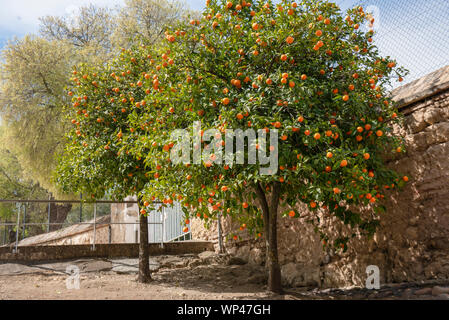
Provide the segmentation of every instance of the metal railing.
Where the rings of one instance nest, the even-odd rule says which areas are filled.
[[[93,229],[84,231],[93,231],[92,240],[92,250],[96,250],[97,236],[97,226],[109,225],[109,231],[108,242],[111,243],[112,239],[111,226],[116,225],[139,225],[139,221],[131,222],[112,222],[112,209],[109,213],[110,217],[110,222],[97,222],[97,204],[116,204],[137,205],[138,201],[123,201],[101,200],[90,202],[79,200],[18,200],[0,199],[0,203],[15,203],[17,206],[17,217],[15,222],[6,222],[0,223],[0,228],[5,227],[4,236],[6,239],[6,227],[11,226],[15,226],[15,240],[13,248],[14,253],[18,252],[20,233],[22,227],[22,240],[26,238],[26,226],[47,226],[47,233],[50,232],[50,226],[62,226],[68,222],[51,222],[51,204],[80,204],[80,222],[73,223],[72,225],[93,225]],[[161,211],[156,210],[149,213],[148,225],[149,233],[153,235],[153,243],[160,243],[162,248],[165,242],[179,241],[180,238],[186,239],[191,239],[191,230],[183,233],[181,223],[183,214],[179,204],[175,204],[172,208],[163,207]],[[47,222],[26,222],[27,212],[27,206],[34,203],[48,204]],[[93,222],[82,222],[82,204],[89,204],[93,205]],[[156,234],[160,234],[159,241],[156,241]],[[166,225],[166,219],[170,217],[168,225]],[[154,202],[155,206],[162,203]],[[23,212],[23,222],[20,220]],[[134,242],[138,241],[137,234]],[[8,242],[12,245],[11,241]]]

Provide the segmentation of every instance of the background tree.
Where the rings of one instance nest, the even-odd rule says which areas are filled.
[[[3,52],[4,61],[1,67],[1,78],[2,82],[0,100],[1,113],[6,132],[3,140],[8,148],[17,155],[19,160],[35,180],[40,181],[45,188],[50,188],[48,181],[51,172],[54,168],[49,160],[54,153],[58,151],[59,139],[64,131],[64,126],[60,116],[63,102],[62,95],[67,84],[66,75],[70,68],[69,62],[72,55],[70,46],[64,46],[60,43],[52,42],[29,36],[8,45]]]
[[[307,222],[312,223],[323,240],[323,244],[346,250],[350,236],[373,235],[379,223],[379,214],[383,209],[381,202],[389,188],[400,187],[408,177],[403,179],[384,165],[384,155],[393,152],[403,152],[400,139],[392,134],[392,124],[400,123],[387,90],[392,79],[405,73],[391,58],[382,58],[373,42],[374,33],[361,27],[372,19],[360,6],[348,11],[345,17],[334,3],[317,0],[306,0],[299,3],[285,0],[276,5],[269,1],[208,1],[202,18],[170,29],[166,34],[166,46],[152,74],[141,76],[142,87],[147,89],[145,112],[132,114],[135,131],[139,136],[130,152],[138,157],[142,156],[152,175],[156,180],[146,184],[144,199],[150,195],[168,204],[176,198],[181,199],[187,211],[209,222],[219,214],[228,215],[242,223],[241,228],[264,236],[267,250],[268,290],[282,292],[277,249],[277,223],[280,205],[287,207],[282,216],[300,217],[296,204],[303,201],[311,211],[326,210],[329,223],[335,225],[336,221],[351,228],[353,233],[332,240],[321,227],[318,215]],[[202,159],[202,165],[172,163],[169,152],[177,144],[172,135],[176,129],[191,128],[193,121],[200,121],[203,135],[211,128],[223,133],[227,128],[263,130],[269,134],[273,128],[279,130],[279,147],[268,151],[278,154],[279,169],[271,175],[260,175],[260,165],[217,165],[218,154],[208,153]],[[235,143],[221,140],[221,135],[214,134],[192,143],[194,150],[212,150],[216,144]],[[132,52],[128,54],[138,63],[145,57]],[[362,205],[371,208],[362,212],[358,210]],[[259,140],[257,148],[265,145]],[[138,130],[149,125],[149,130]]]
[[[114,42],[117,46],[128,48],[133,44],[135,38],[145,39],[148,44],[154,44],[162,39],[167,26],[177,23],[188,15],[193,13],[188,10],[186,3],[176,0],[125,0],[125,6],[119,9],[117,20],[118,21],[113,36]]]
[[[8,137],[5,141],[8,147],[17,157],[30,176],[48,190],[55,194],[56,190],[51,181],[51,173],[56,163],[55,155],[61,151],[61,143],[67,123],[64,123],[63,106],[67,104],[67,96],[63,89],[69,85],[70,69],[80,63],[87,63],[91,65],[100,65],[108,61],[118,49],[116,45],[131,44],[135,36],[141,33],[151,38],[154,43],[167,24],[177,20],[187,9],[183,9],[180,3],[172,1],[139,0],[129,2],[117,12],[109,9],[92,5],[81,7],[74,16],[47,16],[40,19],[40,36],[28,35],[21,39],[14,40],[4,47],[2,54],[0,81],[0,114],[6,127]]]
[[[100,7],[91,4],[80,8],[76,14],[69,16],[47,16],[40,18],[40,25],[39,30],[42,37],[50,41],[54,41],[67,42],[73,46],[72,50],[76,51],[79,58],[79,62],[93,62],[102,63],[109,58],[113,47],[111,39],[111,35],[117,27],[115,20],[114,14],[111,9]]]
[[[32,199],[46,198],[48,196],[45,190],[37,183],[26,177],[15,155],[3,147],[4,132],[4,128],[0,125],[0,199],[21,199],[25,198]],[[12,203],[0,203],[0,222],[15,222],[17,216],[16,205]],[[8,232],[14,228],[5,226],[0,229],[0,243],[7,243],[9,239]],[[28,210],[27,222],[41,222],[39,215],[37,210]],[[33,235],[42,232],[42,229],[37,226],[29,226],[26,231],[27,235]],[[29,205],[29,209],[35,209],[36,205]]]

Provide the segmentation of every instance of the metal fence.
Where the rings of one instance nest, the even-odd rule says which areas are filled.
[[[93,233],[91,240],[92,249],[95,250],[95,246],[97,242],[97,229],[105,225],[109,225],[109,236],[108,242],[111,243],[111,226],[118,225],[124,225],[123,231],[130,231],[126,229],[132,227],[136,235],[124,243],[134,243],[139,241],[139,231],[138,210],[137,201],[98,201],[89,203],[81,200],[0,200],[0,205],[8,204],[15,208],[15,214],[14,219],[12,218],[0,222],[0,243],[3,245],[8,244],[12,245],[14,251],[17,251],[20,241],[29,237],[41,235],[50,232],[53,227],[57,231],[70,226],[92,225],[94,229],[84,230],[85,232],[92,231]],[[148,220],[149,242],[163,244],[167,242],[187,240],[191,239],[191,231],[185,232],[183,230],[182,221],[184,221],[184,214],[179,204],[175,204],[171,207],[160,207],[161,203],[154,203],[157,209],[149,213]],[[136,218],[129,221],[113,221],[112,216],[112,205],[119,205],[123,203],[126,210],[131,208],[137,213]],[[62,222],[52,222],[51,218],[52,214],[52,205],[71,205],[71,209]],[[107,215],[111,215],[109,221],[98,221],[98,219]],[[34,218],[30,222],[30,208],[33,208]],[[83,221],[83,219],[90,219],[93,221]],[[122,211],[118,214],[124,214]],[[45,217],[45,221],[41,221]],[[31,233],[29,229],[33,229]]]

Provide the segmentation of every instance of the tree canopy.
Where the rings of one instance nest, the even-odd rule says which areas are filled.
[[[72,92],[73,127],[58,176],[60,183],[68,188],[85,188],[97,198],[107,189],[116,190],[119,195],[135,190],[145,207],[157,198],[168,206],[175,201],[182,201],[187,215],[193,214],[206,221],[214,220],[218,214],[229,215],[257,236],[264,235],[267,251],[270,290],[280,292],[280,270],[277,255],[277,222],[279,205],[290,207],[282,215],[300,219],[296,204],[303,201],[311,211],[326,210],[328,220],[335,218],[354,229],[354,235],[373,235],[383,208],[381,204],[389,189],[400,187],[407,179],[385,166],[385,155],[403,151],[400,138],[394,135],[392,126],[401,122],[387,91],[392,80],[403,78],[405,70],[396,66],[394,58],[381,57],[373,41],[374,32],[363,26],[373,20],[360,6],[350,10],[344,15],[334,3],[318,0],[305,0],[298,3],[285,0],[276,5],[269,1],[233,2],[210,0],[201,18],[167,28],[164,44],[156,48],[142,44],[123,51],[115,61],[104,68],[76,70]],[[317,216],[308,223],[314,224],[324,243],[346,250],[350,237],[329,239]],[[232,158],[223,160],[221,147],[236,149],[243,141],[243,165]],[[269,172],[263,171],[267,154],[276,158],[276,167]],[[248,134],[240,142],[226,135],[239,129]],[[187,139],[187,152],[179,156],[185,146],[180,144],[179,138]],[[360,206],[368,206],[372,209],[360,213]],[[257,162],[249,161],[257,153]]]

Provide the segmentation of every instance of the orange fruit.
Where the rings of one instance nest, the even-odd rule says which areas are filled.
[[[370,158],[370,154],[369,153],[365,153],[363,156],[365,160],[371,159]]]
[[[348,161],[346,160],[342,160],[340,166],[341,167],[346,167],[348,165]]]
[[[295,217],[296,214],[293,210],[289,212],[289,216],[291,217]]]

